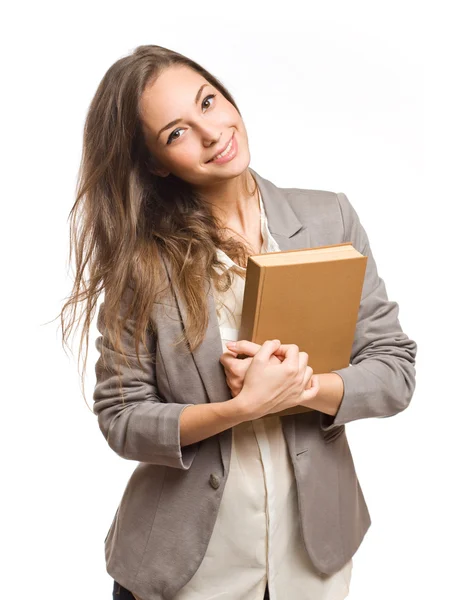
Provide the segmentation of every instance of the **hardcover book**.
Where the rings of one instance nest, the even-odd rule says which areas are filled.
[[[282,344],[295,344],[308,355],[308,364],[315,374],[326,373],[349,366],[351,352],[362,294],[367,258],[355,249],[349,241],[341,244],[294,250],[264,253],[250,256],[247,265],[239,339],[245,339],[261,345],[267,340],[279,338]],[[303,406],[296,406],[274,414],[278,416],[306,412],[314,409]]]

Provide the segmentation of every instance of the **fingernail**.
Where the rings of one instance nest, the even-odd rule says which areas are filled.
[[[230,342],[226,342],[227,347],[235,348],[236,346],[236,342],[228,341]]]

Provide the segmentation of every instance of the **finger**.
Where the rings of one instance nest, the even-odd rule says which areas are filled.
[[[241,340],[231,343],[231,342],[226,344],[229,349],[235,351],[239,354],[244,354],[250,356],[254,356],[258,351],[261,347],[260,345],[247,340]]]
[[[266,340],[261,346],[255,355],[254,359],[258,360],[268,362],[271,356],[277,349],[280,345],[280,340]]]
[[[292,363],[296,368],[300,368],[303,363],[303,358],[301,355],[304,353],[299,352],[299,347],[295,344],[280,344],[276,350],[275,350],[274,354],[279,357],[282,362],[286,361]]]
[[[283,362],[288,350],[292,344],[281,344],[274,354]],[[309,355],[305,352],[299,351],[299,346],[298,348],[299,358],[298,363],[300,370],[304,366],[308,366]]]
[[[314,384],[315,386],[315,381],[314,377],[315,377],[313,374],[307,383],[305,387],[305,389],[310,389]]]
[[[309,400],[313,398],[318,394],[320,387],[320,381],[318,375],[313,375],[310,381],[311,381],[311,387],[304,390],[304,391],[302,395],[303,401]]]
[[[229,353],[229,355],[236,357],[237,357],[238,353],[237,351],[231,350],[229,349],[225,352]]]
[[[232,362],[235,361],[239,360],[236,355],[237,353],[234,354],[230,352],[223,352],[223,354],[221,355],[219,360],[222,365],[228,367],[228,368],[235,363]]]
[[[277,355],[285,355],[286,353],[286,351],[290,346],[295,345],[296,347],[296,344],[280,344],[276,352]],[[299,351],[299,348],[298,349]]]
[[[305,375],[306,368],[308,365],[308,356],[307,354],[303,352],[299,352],[298,359],[299,367],[300,371],[302,370],[304,377]]]

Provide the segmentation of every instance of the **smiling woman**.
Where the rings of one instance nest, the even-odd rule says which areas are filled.
[[[110,66],[91,101],[84,129],[83,150],[76,200],[71,212],[70,258],[75,244],[76,276],[72,292],[61,313],[65,343],[74,325],[77,304],[84,301],[86,342],[98,297],[104,292],[97,319],[99,357],[95,366],[94,412],[107,443],[119,456],[139,463],[130,477],[105,539],[106,569],[114,580],[113,599],[146,600],[199,600],[216,597],[235,599],[281,598],[319,600],[343,600],[348,595],[353,557],[369,527],[370,518],[356,473],[343,425],[357,419],[397,414],[409,404],[414,388],[416,343],[406,337],[397,319],[398,305],[388,299],[363,226],[345,194],[295,188],[280,188],[251,169],[247,131],[236,102],[221,82],[194,61],[169,49],[152,45],[139,47]],[[223,346],[225,332],[238,331],[249,255],[257,253],[339,244],[350,241],[368,260],[350,368],[314,376],[309,356],[295,344],[269,340],[253,350],[247,365]],[[277,418],[275,412],[312,401],[313,411]],[[226,381],[234,381],[235,398]]]

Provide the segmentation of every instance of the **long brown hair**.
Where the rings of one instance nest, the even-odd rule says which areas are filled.
[[[156,165],[153,155],[147,146],[140,117],[140,98],[146,86],[153,81],[167,68],[177,65],[184,65],[198,72],[211,84],[240,112],[233,98],[220,81],[195,62],[179,53],[157,45],[142,45],[112,65],[102,79],[90,104],[84,126],[82,158],[79,168],[75,202],[70,212],[70,239],[69,262],[75,254],[76,268],[73,289],[60,314],[63,344],[67,344],[74,325],[77,304],[82,303],[83,308],[77,324],[84,318],[79,347],[79,360],[84,338],[86,350],[82,375],[83,394],[90,326],[100,294],[104,291],[103,316],[109,343],[129,364],[121,344],[121,333],[127,318],[134,318],[134,339],[137,359],[140,364],[139,346],[146,347],[146,331],[154,334],[156,330],[152,315],[153,305],[169,282],[164,274],[161,256],[166,256],[172,268],[172,283],[186,302],[187,316],[183,336],[177,343],[187,342],[190,351],[194,351],[204,339],[209,317],[203,281],[212,281],[217,290],[224,291],[231,286],[234,273],[245,276],[245,272],[237,269],[225,270],[215,254],[219,247],[239,265],[246,265],[247,257],[253,253],[248,244],[221,235],[227,228],[211,212],[207,202],[186,182],[170,173],[165,179],[152,172]],[[251,196],[257,193],[258,184],[255,179],[255,188]]]

